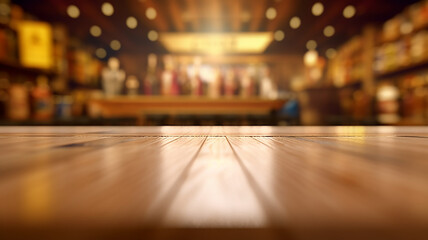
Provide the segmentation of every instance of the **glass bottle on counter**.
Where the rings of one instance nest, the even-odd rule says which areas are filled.
[[[144,80],[143,87],[143,91],[145,95],[158,95],[159,93],[159,82],[157,72],[157,56],[154,54],[149,54],[148,59],[148,63],[147,72]]]
[[[265,98],[274,99],[278,97],[278,95],[277,88],[270,75],[270,71],[268,67],[264,66],[261,69],[260,91],[260,97]]]
[[[162,95],[167,96],[174,96],[179,95],[178,75],[175,69],[175,63],[173,57],[169,55],[166,55],[164,59],[165,68],[162,74],[161,80],[163,81],[161,83]]]
[[[122,92],[123,87],[123,83],[125,79],[125,72],[118,67],[120,67],[120,63],[118,59],[113,57],[108,60],[108,67],[107,67],[102,70],[102,74],[103,86],[104,94],[108,97],[120,95]]]
[[[224,83],[224,88],[223,93],[224,91],[224,96],[230,97],[235,95],[236,89],[236,76],[234,68],[231,67],[227,69],[225,78]]]
[[[250,97],[254,96],[255,88],[255,82],[253,78],[253,69],[250,67],[246,67],[248,68],[244,68],[241,70],[240,83],[240,93],[241,97]]]
[[[33,106],[33,115],[35,120],[48,120],[52,118],[54,111],[54,107],[52,93],[48,83],[48,78],[45,76],[39,76],[36,81],[37,81],[36,87],[32,90],[31,94]]]
[[[131,76],[128,77],[125,84],[128,96],[135,96],[139,94],[139,87],[140,85],[138,80],[136,76],[131,75]]]
[[[208,96],[212,98],[218,98],[221,96],[222,92],[222,88],[223,80],[221,70],[219,66],[218,66],[214,68],[212,72],[212,76],[211,80],[208,85]]]

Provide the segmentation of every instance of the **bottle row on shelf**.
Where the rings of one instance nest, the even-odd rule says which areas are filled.
[[[96,58],[91,54],[93,50],[90,46],[86,46],[79,40],[68,35],[67,29],[64,25],[41,22],[37,20],[32,16],[24,12],[20,6],[11,3],[7,0],[0,0],[2,9],[10,9],[7,11],[0,11],[0,70],[8,73],[10,82],[13,82],[23,77],[35,78],[41,74],[49,76],[50,84],[55,92],[65,93],[70,89],[81,87],[87,88],[90,87],[99,87],[102,65],[101,61]]]
[[[87,99],[103,94],[98,90],[75,90],[66,95],[62,95],[54,94],[49,84],[48,77],[41,75],[36,78],[36,85],[33,80],[22,80],[10,82],[8,74],[4,72],[0,72],[0,120],[23,121],[29,120],[40,121],[46,121],[54,119],[72,119],[70,118],[85,116],[86,112],[86,105]]]
[[[378,123],[385,124],[400,124],[411,125],[416,124],[423,125],[428,123],[428,70],[407,75],[394,79],[377,81],[375,94],[372,98],[360,89],[350,89],[342,91],[341,103],[344,114],[359,119],[369,118],[371,115],[375,116]]]
[[[110,96],[121,95],[125,93],[129,95],[145,95],[176,96],[180,95],[189,96],[202,96],[214,98],[225,96],[257,97],[268,98],[277,98],[278,94],[278,87],[269,66],[264,64],[216,64],[202,63],[200,59],[196,56],[193,63],[181,63],[177,61],[175,57],[171,55],[167,55],[163,57],[163,65],[159,64],[158,57],[151,53],[148,57],[148,66],[142,78],[132,75],[126,76],[125,72],[119,68],[119,61],[115,58],[110,59],[107,67],[102,70],[102,85],[106,96]]]
[[[396,74],[408,73],[428,65],[428,1],[424,0],[408,7],[401,13],[389,20],[379,27],[366,27],[374,29],[374,31],[364,31],[363,34],[354,37],[339,48],[335,57],[330,60],[328,66],[327,73],[325,77],[327,85],[342,87],[357,81],[362,81],[366,78],[372,76],[377,80]]]

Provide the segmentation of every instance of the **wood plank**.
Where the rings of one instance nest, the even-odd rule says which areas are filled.
[[[260,202],[257,193],[253,192],[252,186],[248,183],[239,163],[235,157],[225,137],[208,137],[204,145],[187,175],[186,181],[182,185],[169,209],[164,223],[173,227],[254,227],[267,226],[270,216],[266,215],[264,207]]]
[[[280,239],[291,235],[299,239],[313,239],[328,235],[341,233],[344,238],[352,229],[357,235],[373,229],[396,239],[412,233],[414,237],[425,236],[428,222],[428,164],[426,160],[428,141],[428,127],[44,127],[0,127],[0,237],[35,235],[38,229],[44,229],[58,238],[69,236],[95,238],[101,234],[123,237],[122,233],[156,237],[161,240],[179,236],[186,237],[207,233],[203,229],[218,229],[216,237],[221,238],[233,234],[224,229],[250,229],[236,234],[241,237],[253,229],[259,229],[250,239],[256,236],[269,239]]]
[[[167,137],[137,140],[103,148],[93,147],[93,151],[81,151],[79,155],[71,154],[75,150],[68,148],[63,151],[62,161],[55,163],[46,161],[35,167],[0,180],[0,198],[4,199],[0,207],[0,225],[5,225],[23,223],[29,224],[36,223],[53,223],[65,226],[69,224],[80,226],[100,226],[144,223],[149,224],[151,220],[147,215],[154,204],[169,196],[169,191],[174,191],[170,188],[176,185],[181,173],[192,159],[203,139]],[[16,202],[24,204],[24,206],[16,206]],[[32,204],[38,197],[40,202]],[[83,147],[76,146],[80,151]]]

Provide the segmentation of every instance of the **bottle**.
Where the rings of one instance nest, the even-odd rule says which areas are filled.
[[[50,88],[48,84],[48,80],[46,76],[39,76],[36,81],[37,81],[37,86],[33,89],[31,94],[32,98],[33,108],[33,116],[35,120],[48,120],[52,118],[54,110],[52,93]]]
[[[25,120],[29,118],[30,116],[30,109],[28,89],[25,84],[19,83],[14,83],[10,86],[9,91],[8,117],[10,120],[17,121]]]
[[[132,75],[128,77],[125,84],[127,92],[127,95],[131,96],[135,96],[139,94],[139,88],[140,84],[136,76],[135,76]]]
[[[143,91],[145,95],[158,95],[159,93],[159,83],[157,73],[157,56],[154,54],[149,54],[148,59],[148,63],[146,77],[145,75],[143,86]]]

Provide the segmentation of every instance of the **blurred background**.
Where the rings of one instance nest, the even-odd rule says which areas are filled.
[[[0,0],[0,125],[282,125],[426,125],[428,121],[428,1],[400,0],[210,0],[43,0]]]

